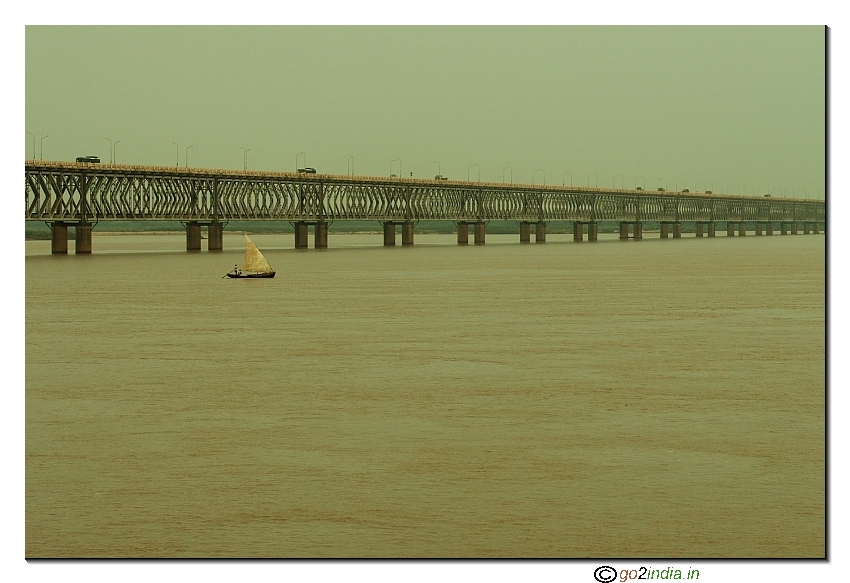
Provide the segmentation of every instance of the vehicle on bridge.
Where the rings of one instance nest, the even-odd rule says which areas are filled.
[[[85,156],[77,157],[76,160],[77,163],[90,163],[99,164],[101,159],[97,156],[89,156]]]
[[[315,168],[309,167],[304,167],[306,168],[301,168],[297,169],[298,174],[299,173],[316,174],[316,172]]]

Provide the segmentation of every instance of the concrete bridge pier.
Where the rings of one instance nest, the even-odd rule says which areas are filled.
[[[804,222],[803,225],[803,233],[804,235],[808,235],[810,232],[809,222]]]
[[[643,227],[642,222],[635,222],[634,225],[634,229],[633,238],[635,241],[642,240],[642,233]]]
[[[703,223],[699,221],[698,221],[696,222],[695,223],[695,236],[699,238],[703,238]]]
[[[756,221],[755,226],[755,235],[760,237],[763,233],[763,229],[762,225],[763,223],[759,221]]]
[[[588,222],[588,242],[596,242],[598,239],[598,223],[594,221]]]
[[[669,224],[666,222],[661,222],[660,225],[660,238],[668,238],[669,234]]]
[[[523,220],[520,224],[520,243],[523,244],[530,243],[530,223]]]
[[[623,241],[627,241],[629,237],[629,223],[625,222],[620,222],[619,240]]]
[[[394,222],[383,222],[383,246],[396,246],[396,230]]]
[[[186,251],[201,251],[201,225],[195,221],[191,221],[186,224]]]
[[[538,221],[536,224],[535,241],[537,243],[545,243],[546,239],[546,223],[542,221]]]
[[[468,245],[469,234],[468,223],[464,222],[458,222],[457,225],[458,230],[457,235],[458,245]]]
[[[813,234],[818,235],[819,233],[819,224],[818,222],[814,222],[813,225]]]
[[[308,227],[307,223],[303,221],[295,222],[294,229],[295,227],[295,249],[304,249],[308,248]],[[386,235],[386,229],[385,231],[385,237]],[[393,235],[394,237],[394,230]],[[385,243],[386,245],[386,238]],[[394,245],[394,238],[393,243]]]
[[[746,236],[747,232],[747,222],[745,221],[741,221],[739,222],[738,235],[741,236]]]
[[[676,221],[673,225],[673,237],[674,239],[679,238],[681,238],[682,231],[681,228],[681,222]]]
[[[484,245],[485,241],[486,223],[483,221],[479,221],[475,223],[474,232],[474,245]]]
[[[76,225],[76,237],[75,254],[91,254],[92,250],[92,242],[91,238],[92,230],[92,224],[81,222]]]
[[[51,224],[51,254],[67,254],[68,252],[67,224],[63,222],[55,222]]]
[[[791,234],[793,235],[797,235],[798,233],[797,223],[798,222],[794,221],[790,223]]]
[[[727,237],[734,237],[735,231],[735,226],[733,222],[731,221],[727,221],[726,226],[727,224]]]
[[[770,221],[766,223],[766,235],[768,235],[772,236],[773,234],[773,223],[774,222]]]
[[[208,225],[208,251],[223,251],[223,225],[218,221],[214,221]]]
[[[314,247],[317,249],[326,249],[328,245],[328,223],[323,221],[319,221],[315,224],[314,231]]]
[[[711,221],[707,223],[707,236],[712,238],[715,237],[716,225],[715,221]]]
[[[574,242],[583,242],[583,224],[577,221],[573,223],[573,233],[574,237],[573,238]]]
[[[788,233],[788,224],[784,221],[780,223],[781,229],[781,235],[787,235]]]
[[[412,246],[414,243],[414,222],[408,221],[402,224],[402,246]]]

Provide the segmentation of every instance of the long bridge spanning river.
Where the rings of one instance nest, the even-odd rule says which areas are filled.
[[[307,248],[309,226],[313,227],[315,248],[328,247],[328,226],[335,221],[373,220],[384,224],[384,245],[396,245],[396,225],[402,225],[402,245],[413,245],[415,225],[421,221],[453,221],[457,226],[458,244],[468,244],[469,226],[473,225],[474,244],[484,244],[487,222],[494,220],[517,221],[520,241],[529,243],[532,223],[536,242],[544,242],[548,221],[571,221],[574,241],[596,241],[599,221],[619,222],[621,240],[641,240],[644,222],[659,222],[661,237],[680,237],[682,221],[694,222],[696,237],[714,236],[717,222],[725,223],[727,236],[745,235],[749,223],[755,223],[755,235],[771,235],[777,223],[781,233],[819,233],[827,218],[825,201],[705,193],[489,183],[410,178],[389,178],[310,174],[34,161],[26,161],[26,221],[44,221],[51,226],[53,253],[67,253],[67,227],[76,227],[76,253],[91,253],[91,230],[99,221],[180,221],[186,225],[187,250],[201,250],[201,227],[208,229],[208,250],[221,250],[223,228],[231,220],[290,221],[295,228],[295,248]]]

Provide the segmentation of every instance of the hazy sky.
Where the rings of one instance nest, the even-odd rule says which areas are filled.
[[[682,187],[731,191],[791,193],[822,197],[825,175],[825,30],[821,27],[170,27],[101,27],[27,26],[26,31],[26,130],[36,135],[36,157],[40,155],[39,138],[44,135],[44,159],[69,161],[90,153],[109,161],[109,138],[117,141],[116,162],[174,166],[178,142],[181,167],[189,144],[189,166],[242,169],[245,146],[250,169],[293,171],[298,152],[306,152],[306,163],[321,172],[345,174],[350,154],[357,174],[385,176],[400,158],[403,176],[433,176],[438,170],[452,179],[476,178],[479,165],[482,180],[502,181],[504,167],[512,167],[513,182],[538,181],[561,183],[585,184],[622,185]],[[33,157],[32,136],[21,136],[27,157]]]

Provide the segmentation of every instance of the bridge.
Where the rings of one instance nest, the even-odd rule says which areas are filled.
[[[574,241],[596,241],[599,221],[620,222],[620,240],[642,240],[644,221],[660,223],[660,237],[680,238],[682,221],[694,222],[696,237],[715,236],[716,222],[725,223],[727,236],[746,235],[749,223],[755,223],[755,235],[772,235],[777,223],[782,234],[797,234],[800,224],[804,234],[819,233],[826,220],[826,201],[702,193],[598,188],[449,181],[444,179],[391,178],[315,174],[35,161],[25,162],[26,221],[43,221],[51,227],[52,253],[67,253],[67,227],[75,226],[76,253],[91,253],[91,231],[101,221],[181,221],[186,227],[187,251],[201,250],[201,227],[208,228],[208,251],[222,250],[222,232],[228,221],[289,221],[295,228],[295,248],[307,248],[309,227],[313,227],[315,248],[327,248],[329,225],[336,221],[373,220],[384,224],[384,245],[396,244],[396,225],[402,225],[402,245],[413,245],[415,225],[422,221],[451,221],[457,225],[458,244],[469,244],[469,225],[474,227],[474,244],[484,244],[489,220],[517,221],[520,242],[529,243],[532,223],[536,242],[545,242],[548,221],[572,221]]]

